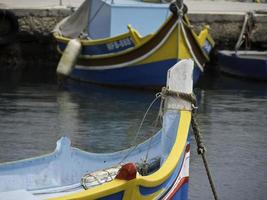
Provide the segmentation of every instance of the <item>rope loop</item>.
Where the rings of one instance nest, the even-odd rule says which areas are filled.
[[[175,98],[179,98],[186,101],[190,102],[192,105],[196,105],[197,101],[195,96],[192,92],[192,94],[179,92],[174,91],[167,89],[169,88],[163,87],[161,93],[162,98],[167,98],[165,97],[170,96]]]

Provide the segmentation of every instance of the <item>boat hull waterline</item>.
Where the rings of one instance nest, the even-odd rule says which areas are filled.
[[[214,45],[214,41],[209,34],[208,27],[204,28],[198,36],[192,29],[191,25],[186,15],[181,18],[175,11],[155,33],[142,37],[136,30],[129,26],[129,32],[115,37],[95,40],[81,39],[79,41],[82,47],[81,52],[76,61],[71,74],[63,74],[64,78],[70,78],[82,81],[107,85],[134,87],[160,87],[165,86],[167,71],[173,64],[182,59],[193,58],[196,63],[195,67],[200,69],[195,70],[194,75],[194,82],[196,82],[203,71],[206,63],[209,61],[209,54]],[[64,55],[65,50],[72,38],[63,36],[56,32],[53,35],[57,42],[59,52]]]
[[[225,73],[230,75],[248,79],[264,81],[267,81],[267,52],[251,51],[238,51],[237,54],[233,51],[220,51],[218,54],[218,61],[220,66],[220,70]]]

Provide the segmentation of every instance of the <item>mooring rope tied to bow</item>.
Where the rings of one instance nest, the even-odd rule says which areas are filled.
[[[148,107],[141,121],[135,137],[132,144],[133,146],[129,153],[125,155],[126,156],[119,162],[120,164],[127,159],[130,154],[137,148],[138,144],[135,144],[145,120],[149,111],[156,101],[160,98],[162,99],[160,109],[159,114],[163,114],[162,108],[164,103],[163,103],[167,95],[168,96],[177,97],[182,99],[186,101],[188,101],[192,104],[196,103],[196,99],[194,95],[190,94],[172,91],[168,89],[165,87],[163,87],[161,92],[157,93],[155,98],[152,101]],[[148,154],[149,148],[145,157],[145,161],[146,161],[148,157]],[[150,148],[152,138],[151,137],[149,146]],[[162,117],[157,117],[157,119],[161,118]]]
[[[207,151],[203,141],[203,138],[200,132],[199,126],[197,122],[196,116],[198,107],[195,105],[197,105],[197,101],[195,96],[194,93],[190,94],[186,93],[182,93],[170,90],[165,87],[162,88],[162,90],[161,95],[164,99],[166,96],[177,97],[183,100],[190,102],[192,106],[192,115],[191,124],[192,128],[195,138],[197,146],[197,150],[198,154],[202,156],[202,158],[204,165],[208,178],[212,191],[213,195],[215,200],[218,200],[218,197],[214,182],[212,178],[211,173],[209,168],[207,159],[205,154],[206,152]]]
[[[202,138],[196,118],[197,108],[196,104],[197,104],[196,96],[194,94],[184,93],[173,91],[165,87],[163,87],[161,92],[157,93],[155,98],[154,99],[150,104],[144,115],[137,132],[134,142],[136,142],[136,140],[140,132],[141,128],[148,113],[154,103],[160,98],[162,99],[161,104],[162,106],[167,96],[170,96],[175,98],[179,98],[188,102],[191,103],[192,107],[192,115],[191,124],[194,136],[196,141],[198,154],[201,155],[208,178],[212,191],[215,200],[218,200],[218,197],[213,179],[212,178],[207,159],[205,153],[206,153],[206,149],[203,142]],[[129,152],[120,162],[120,164],[135,150],[138,145],[136,143]],[[146,163],[146,161],[148,157],[148,153],[149,149],[148,150],[144,160]],[[159,114],[163,114],[162,107],[160,105],[160,109]],[[150,143],[149,146],[151,145]]]

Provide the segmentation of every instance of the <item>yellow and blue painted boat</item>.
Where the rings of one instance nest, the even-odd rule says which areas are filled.
[[[128,32],[117,36],[101,39],[76,39],[64,36],[59,31],[55,31],[53,34],[57,42],[58,51],[63,55],[59,64],[58,70],[58,74],[76,80],[107,85],[134,87],[162,87],[166,81],[166,76],[168,69],[181,59],[193,58],[195,62],[194,79],[195,83],[203,71],[207,62],[209,61],[209,54],[214,45],[214,42],[209,33],[207,25],[198,35],[194,32],[184,9],[182,13],[174,2],[170,7],[172,13],[156,32],[143,37],[132,27],[128,24]],[[73,53],[72,47],[65,48],[72,45],[74,49],[79,49],[73,57],[72,61],[68,61]],[[66,68],[66,64],[69,69],[67,73],[61,71],[60,68]]]
[[[194,65],[192,60],[182,60],[168,71],[167,86],[161,93],[164,97],[163,116],[162,128],[153,136],[145,142],[125,150],[113,153],[103,153],[99,154],[86,152],[70,146],[70,140],[65,137],[61,138],[57,143],[56,149],[53,153],[35,158],[0,164],[0,195],[1,199],[15,200],[19,199],[36,200],[44,199],[57,200],[64,200],[119,199],[127,200],[170,199],[186,200],[188,196],[189,164],[190,152],[190,141],[191,103],[180,97],[180,94],[191,96],[193,85],[192,74]]]

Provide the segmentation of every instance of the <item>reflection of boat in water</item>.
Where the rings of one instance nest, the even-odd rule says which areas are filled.
[[[58,141],[56,151],[50,154],[36,158],[8,163],[4,163],[0,165],[0,197],[6,199],[24,199],[31,200],[52,198],[50,199],[108,199],[149,199],[168,198],[187,199],[189,171],[189,140],[191,113],[191,102],[188,102],[176,94],[191,95],[192,91],[192,80],[193,62],[190,60],[184,60],[170,70],[168,74],[167,87],[161,92],[165,99],[162,129],[148,140],[129,149],[113,153],[105,154],[97,154],[85,152],[70,146],[70,142],[67,138],[63,138]]]
[[[164,85],[166,81],[167,70],[180,59],[193,58],[196,63],[194,74],[194,82],[198,80],[199,76],[203,70],[205,64],[209,59],[209,53],[212,48],[214,43],[208,32],[207,26],[198,36],[192,29],[185,11],[185,7],[180,9],[176,4],[171,4],[170,8],[172,13],[156,32],[143,37],[134,28],[129,25],[127,33],[112,37],[101,39],[91,39],[87,27],[94,28],[90,25],[91,21],[81,22],[82,27],[77,20],[83,17],[87,19],[84,15],[88,15],[88,9],[89,3],[85,2],[73,15],[59,23],[53,34],[57,42],[59,52],[63,54],[57,70],[58,74],[77,80],[82,81],[108,85],[112,85],[134,87],[160,87]],[[137,12],[143,8],[149,11],[154,7],[149,4],[144,2],[138,7]],[[124,6],[124,12],[127,12],[127,6]],[[86,33],[81,36],[81,32],[85,30]],[[143,20],[146,25],[149,21]],[[100,21],[95,25],[99,26]],[[116,6],[116,2],[112,6]],[[78,37],[80,39],[72,39]]]

